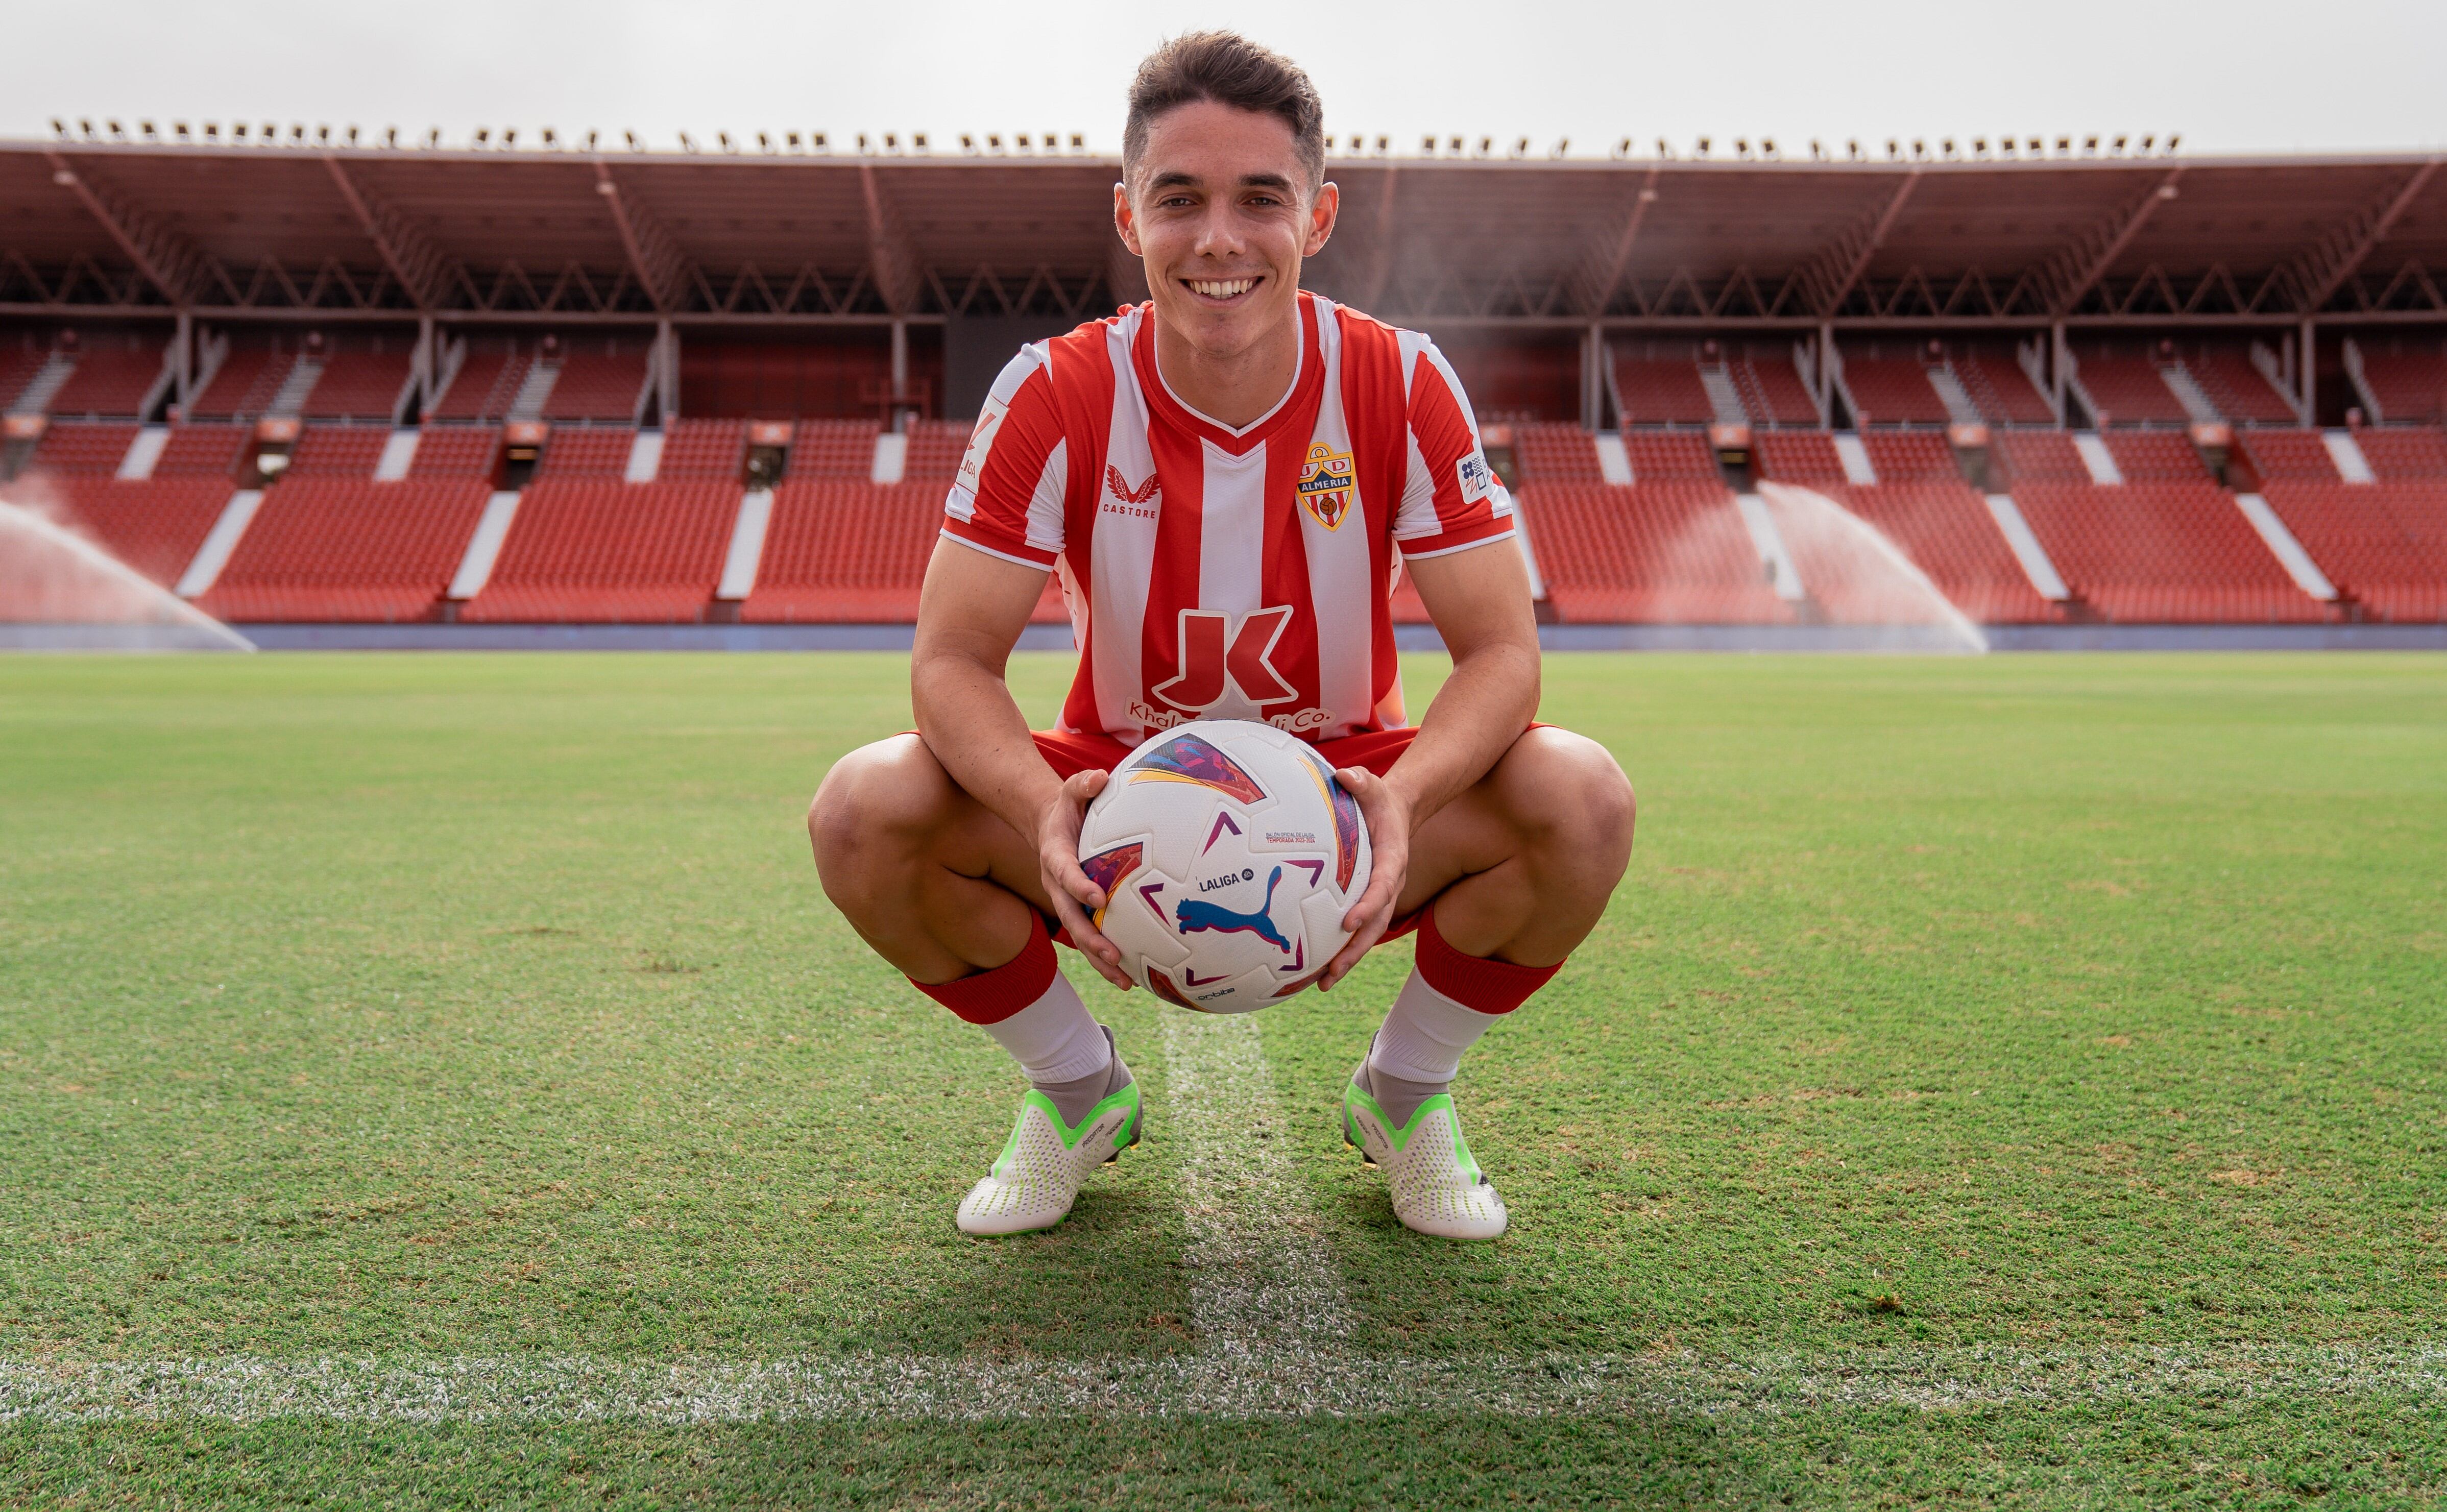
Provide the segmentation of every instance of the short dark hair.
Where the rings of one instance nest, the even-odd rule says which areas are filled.
[[[1232,31],[1209,30],[1184,34],[1165,42],[1143,61],[1131,85],[1124,138],[1124,168],[1126,180],[1142,158],[1153,120],[1177,107],[1202,101],[1278,117],[1288,125],[1312,190],[1323,182],[1325,148],[1322,104],[1306,72],[1284,57]]]

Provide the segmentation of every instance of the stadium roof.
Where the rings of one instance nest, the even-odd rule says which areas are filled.
[[[1073,155],[866,157],[146,145],[66,142],[0,143],[0,315],[49,317],[182,312],[209,319],[396,320],[428,314],[450,322],[812,325],[1008,314],[1091,315],[1143,292],[1110,226],[1114,160]],[[2447,317],[2447,178],[2436,154],[2210,160],[2118,157],[2013,161],[1527,161],[1356,157],[1330,162],[1344,198],[1339,229],[1308,277],[1318,289],[1402,322],[1667,330],[2111,325],[2436,322]]]

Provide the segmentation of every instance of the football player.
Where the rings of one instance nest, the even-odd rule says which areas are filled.
[[[1065,1217],[1085,1176],[1139,1138],[1142,1098],[1127,1066],[1056,964],[1057,937],[1119,987],[1129,981],[1091,917],[1107,899],[1078,864],[1082,814],[1115,765],[1149,733],[1198,717],[1264,720],[1314,743],[1362,806],[1375,869],[1319,986],[1329,991],[1378,942],[1415,931],[1415,966],[1343,1090],[1343,1131],[1386,1175],[1399,1221],[1427,1235],[1489,1239],[1506,1228],[1506,1207],[1466,1145],[1450,1087],[1469,1047],[1547,982],[1606,908],[1633,843],[1634,793],[1615,761],[1594,741],[1537,723],[1541,653],[1510,498],[1487,463],[1469,401],[1435,344],[1300,289],[1301,268],[1334,234],[1339,191],[1325,179],[1321,103],[1301,69],[1230,32],[1177,37],[1145,60],[1130,88],[1114,231],[1145,270],[1149,300],[1019,351],[994,385],[958,473],[923,586],[911,675],[918,731],[860,748],[831,769],[810,807],[810,831],[825,890],[867,942],[923,992],[1004,1045],[1031,1082],[1007,1146],[957,1209],[963,1231],[997,1235],[1047,1227]],[[1005,662],[1053,573],[1059,576],[1082,656],[1055,728],[1032,732],[1004,682]],[[1402,705],[1389,599],[1406,571],[1452,656],[1451,673],[1414,727]]]

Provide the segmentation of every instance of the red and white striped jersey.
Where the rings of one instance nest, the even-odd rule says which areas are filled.
[[[1511,539],[1512,501],[1485,460],[1471,409],[1452,370],[1432,342],[1302,293],[1300,366],[1282,402],[1238,431],[1191,410],[1170,392],[1156,366],[1152,309],[1146,304],[1022,350],[994,385],[947,501],[945,536],[998,558],[1059,572],[1082,657],[1058,727],[1136,744],[1151,731],[1200,717],[1259,719],[1316,742],[1404,724],[1389,604],[1398,556],[1432,557]]]

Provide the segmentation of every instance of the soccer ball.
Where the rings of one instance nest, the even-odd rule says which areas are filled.
[[[1109,898],[1094,923],[1123,952],[1122,968],[1158,997],[1182,1008],[1219,1013],[1248,1012],[1308,989],[1349,937],[1339,922],[1369,883],[1372,850],[1358,806],[1314,747],[1287,732],[1255,722],[1214,720],[1177,725],[1142,744],[1120,765],[1087,811],[1079,842],[1082,868]]]

